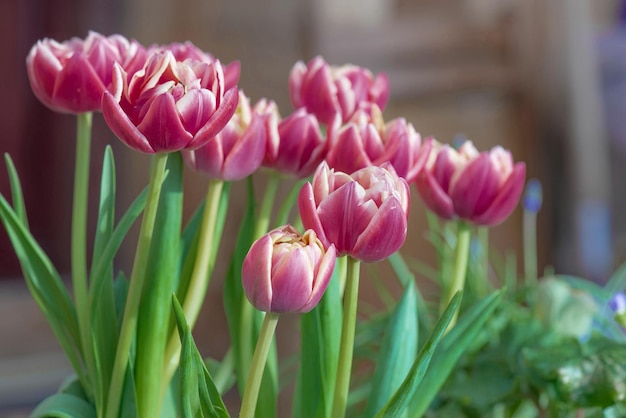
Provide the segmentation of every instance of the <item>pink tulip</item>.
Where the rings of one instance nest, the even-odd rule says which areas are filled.
[[[246,177],[254,172],[260,167],[265,154],[267,139],[271,134],[271,125],[269,120],[277,118],[275,106],[269,105],[263,100],[252,109],[249,100],[240,90],[238,107],[236,112],[225,128],[205,145],[195,150],[182,151],[185,160],[192,168],[213,178],[217,178],[228,181],[238,180]]]
[[[75,114],[100,110],[103,92],[111,85],[113,64],[116,62],[127,71],[133,72],[142,66],[146,58],[146,49],[135,41],[129,41],[120,35],[107,37],[91,31],[85,39],[74,38],[62,43],[47,38],[39,41],[31,48],[26,61],[29,80],[34,94],[46,106],[55,111]]]
[[[253,306],[259,310],[276,313],[306,313],[317,305],[328,285],[334,269],[336,258],[335,248],[331,246],[326,250],[313,230],[308,230],[301,236],[292,226],[288,225],[269,232],[253,243],[242,265],[242,284],[247,297]]]
[[[311,175],[323,160],[326,153],[326,139],[322,134],[316,116],[306,112],[305,108],[301,108],[279,122],[277,129],[277,135],[273,137],[265,157],[264,166],[272,168],[281,173],[292,175],[301,178]]]
[[[225,127],[237,108],[238,95],[236,86],[226,91],[223,70],[218,60],[212,63],[189,60],[178,62],[170,51],[162,52],[156,51],[149,57],[143,69],[130,76],[118,65],[114,65],[112,88],[112,92],[105,92],[102,102],[103,114],[111,130],[129,147],[145,153],[170,152],[186,149],[195,149],[204,145]]]
[[[348,121],[359,108],[368,108],[372,103],[383,109],[388,101],[389,93],[389,84],[386,75],[380,74],[375,77],[369,70],[353,65],[346,65],[338,67],[330,67],[321,56],[316,56],[306,65],[301,61],[296,63],[292,69],[289,78],[289,87],[292,105],[296,108],[305,107],[308,112],[315,114],[321,123],[330,124],[336,115],[340,115],[342,122]]]
[[[524,162],[514,163],[510,152],[498,146],[487,152],[478,153],[471,141],[467,141],[457,150],[447,145],[436,144],[423,171],[418,177],[416,182],[418,190],[425,204],[440,217],[448,220],[459,218],[481,225],[495,225],[504,221],[517,205],[523,189],[526,169]]]
[[[329,166],[337,170],[350,173],[369,166],[379,166],[387,161],[394,167],[395,172],[409,183],[413,182],[426,162],[432,144],[430,139],[422,143],[421,136],[417,133],[412,125],[402,118],[395,119],[385,124],[379,109],[374,104],[371,115],[362,110],[358,111],[348,123],[340,127],[336,124],[329,127],[329,148],[326,160]]]
[[[167,50],[171,51],[177,61],[184,61],[187,59],[209,63],[213,63],[218,60],[211,54],[203,51],[199,48],[189,41],[182,43],[172,43],[168,45],[159,46],[159,50],[163,52]],[[240,74],[240,63],[235,61],[224,66],[223,65],[224,79],[224,90],[226,91],[236,86],[239,80]]]
[[[349,255],[358,260],[372,262],[384,259],[399,249],[405,241],[407,230],[409,202],[409,187],[405,180],[397,176],[389,163],[380,167],[372,166],[359,170],[349,175],[342,172],[334,172],[325,162],[320,165],[313,178],[313,183],[306,183],[301,190],[298,203],[303,225],[307,228],[314,230],[325,247],[334,244],[339,255]]]

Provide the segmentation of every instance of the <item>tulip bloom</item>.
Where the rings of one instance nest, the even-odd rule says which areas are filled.
[[[385,124],[379,109],[374,105],[372,109],[371,116],[363,110],[358,111],[348,123],[340,127],[336,124],[329,126],[329,148],[326,160],[329,166],[337,170],[350,173],[369,166],[378,166],[386,162],[390,163],[397,174],[409,183],[414,181],[427,160],[428,154],[432,146],[430,138],[422,144],[421,136],[417,133],[412,125],[402,118],[395,119]]]
[[[298,203],[303,225],[307,228],[313,229],[326,247],[334,244],[339,255],[349,255],[357,260],[371,262],[383,260],[401,247],[405,240],[407,232],[409,201],[409,187],[405,180],[397,176],[388,163],[380,167],[372,166],[359,170],[349,175],[342,172],[335,172],[324,162],[320,166],[314,176],[313,183],[306,183],[301,190]]]
[[[327,287],[333,272],[336,259],[335,247],[331,246],[326,250],[313,230],[308,230],[301,236],[292,226],[288,225],[269,232],[253,243],[242,265],[242,284],[247,297],[254,307],[262,311],[276,313],[306,313],[316,306]]]
[[[146,57],[145,48],[135,41],[129,41],[120,35],[107,37],[91,31],[85,39],[74,38],[62,43],[47,38],[39,41],[31,48],[26,60],[28,77],[34,94],[47,107],[58,112],[75,114],[101,110],[102,93],[111,85],[113,64],[116,62],[127,71],[132,72],[142,67]]]
[[[111,130],[130,148],[146,153],[171,152],[187,149],[195,149],[204,145],[224,128],[237,108],[238,95],[236,86],[226,91],[223,70],[218,60],[212,63],[189,60],[182,62],[177,61],[171,51],[157,52],[150,55],[143,69],[130,76],[118,65],[114,65],[112,88],[112,93],[105,92],[102,103],[103,115]]]
[[[518,202],[524,187],[525,171],[525,164],[520,162],[514,164],[510,152],[498,146],[487,152],[478,153],[471,141],[467,141],[457,150],[447,145],[436,144],[422,173],[418,177],[416,183],[419,192],[425,204],[440,217],[447,220],[459,218],[481,225],[495,225],[504,221],[514,209]]]
[[[204,146],[195,150],[184,151],[183,155],[187,163],[196,170],[211,177],[229,181],[239,180],[246,177],[256,171],[262,163],[266,149],[267,138],[272,135],[270,120],[277,119],[275,112],[275,105],[269,105],[263,100],[252,109],[248,99],[240,90],[239,97],[239,103],[237,111],[223,130],[219,133]]]
[[[217,61],[215,57],[211,54],[203,51],[199,48],[189,41],[182,43],[172,43],[168,45],[164,45],[159,48],[162,52],[169,50],[171,51],[177,61],[184,61],[188,59],[204,62],[211,64]],[[239,80],[240,74],[240,64],[237,60],[233,62],[223,66],[224,80],[224,90],[226,91],[236,86]]]
[[[369,70],[353,65],[346,65],[338,67],[330,67],[321,56],[316,56],[306,65],[300,61],[295,64],[290,73],[289,80],[289,86],[291,101],[295,109],[305,107],[308,112],[315,114],[321,123],[330,124],[338,113],[343,123],[348,121],[359,108],[367,108],[373,104],[383,109],[387,103],[389,96],[389,83],[386,75],[380,74],[375,77]]]
[[[289,116],[281,120],[277,128],[277,134],[268,145],[268,149],[264,161],[264,166],[272,168],[281,173],[292,175],[301,178],[311,175],[323,160],[326,153],[326,138],[322,135],[319,124],[315,116],[307,112],[304,108],[300,108]]]

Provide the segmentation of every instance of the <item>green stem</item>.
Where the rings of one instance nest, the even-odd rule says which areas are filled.
[[[124,380],[129,359],[131,346],[136,329],[139,305],[145,276],[146,266],[158,204],[168,153],[156,153],[152,163],[147,201],[142,220],[131,276],[130,285],[126,301],[111,380],[106,412],[107,418],[114,418],[118,416]]]
[[[469,225],[462,221],[457,222],[457,235],[455,255],[455,261],[452,279],[448,288],[446,296],[442,300],[442,313],[457,292],[464,289],[469,253],[471,234],[471,229]],[[455,314],[450,323],[448,329],[452,328],[456,320],[457,315]]]
[[[285,199],[278,212],[275,223],[277,227],[288,223],[289,219],[289,214],[293,207],[295,203],[301,189],[303,185],[308,180],[303,179],[294,184],[294,185]]]
[[[477,228],[477,232],[480,250],[480,253],[478,269],[479,273],[475,279],[475,286],[477,293],[481,298],[486,296],[489,292],[490,283],[489,280],[489,261],[488,257],[489,251],[489,227],[481,226]]]
[[[216,237],[216,225],[222,193],[224,186],[224,181],[219,178],[210,180],[206,197],[197,251],[192,274],[182,308],[191,330],[194,326],[197,320],[205,298],[215,261],[215,255],[214,246],[219,246],[220,237]],[[175,330],[170,337],[166,350],[164,374],[161,383],[161,394],[164,394],[174,373],[178,367],[181,347],[180,340]]]
[[[274,332],[279,318],[279,314],[267,312],[263,321],[259,337],[251,364],[247,379],[240,412],[240,418],[253,418],[255,411],[262,377],[270,346],[273,339]]]
[[[360,262],[348,256],[347,261],[347,274],[343,310],[342,329],[335,390],[334,394],[332,412],[332,417],[344,417],[346,412],[352,366],[357,312],[360,268]]]
[[[256,224],[253,236],[253,241],[259,238],[268,231],[269,223],[279,184],[280,184],[280,176],[276,173],[272,172],[269,176]]]
[[[242,298],[240,327],[239,331],[240,335],[240,348],[239,359],[244,376],[242,376],[242,381],[246,381],[247,377],[245,374],[249,368],[249,364],[252,358],[253,336],[254,332],[253,328],[254,320],[253,322],[254,309],[244,294]],[[269,176],[257,220],[255,224],[255,229],[252,237],[253,241],[259,238],[268,231],[273,206],[280,181],[280,176],[276,173],[272,172]]]
[[[91,112],[77,114],[76,156],[75,161],[71,241],[71,260],[72,282],[78,318],[83,360],[87,369],[87,378],[92,381],[85,389],[89,397],[92,395],[95,369],[93,353],[93,347],[90,330],[90,310],[88,301],[87,266],[87,215],[90,163],[90,155],[92,116]]]
[[[537,250],[536,225],[537,213],[525,209],[523,217],[523,241],[524,251],[523,255],[524,263],[524,271],[526,283],[529,287],[536,283],[538,279],[537,268]]]

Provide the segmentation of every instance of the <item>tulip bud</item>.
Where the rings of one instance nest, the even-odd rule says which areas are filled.
[[[371,262],[383,260],[401,247],[405,240],[407,232],[409,201],[409,187],[405,180],[397,176],[389,163],[380,167],[372,166],[356,171],[350,175],[332,170],[323,162],[314,175],[313,183],[306,183],[300,192],[298,205],[304,226],[314,230],[325,247],[335,246],[339,255],[349,255],[357,260]]]
[[[194,169],[210,177],[230,181],[240,180],[255,172],[260,166],[265,155],[267,139],[272,133],[270,119],[275,118],[273,101],[270,106],[264,102],[252,109],[248,99],[242,91],[240,91],[237,111],[223,130],[219,133],[204,146],[195,150],[183,151],[183,156],[186,162]]]
[[[289,86],[291,101],[295,109],[305,107],[309,113],[313,113],[321,123],[330,124],[336,115],[340,116],[342,122],[347,122],[358,109],[368,108],[374,103],[381,109],[385,107],[389,96],[389,85],[387,77],[382,73],[375,77],[369,70],[353,65],[346,65],[338,67],[330,67],[321,56],[316,56],[306,65],[302,62],[297,62],[292,69],[289,78]]]
[[[113,70],[112,93],[106,91],[102,100],[103,115],[110,129],[129,147],[145,153],[169,152],[198,148],[204,145],[225,127],[237,108],[238,96],[236,86],[226,91],[223,70],[218,60],[211,63],[188,59],[183,62],[177,62],[171,51],[160,52],[156,51],[149,57],[143,69],[130,76],[117,63]]]
[[[277,128],[277,135],[271,139],[272,143],[268,144],[268,148],[264,162],[264,166],[274,169],[281,173],[303,178],[311,175],[323,160],[326,154],[326,138],[322,135],[317,118],[313,115],[307,112],[303,107],[280,121]]]
[[[369,166],[379,166],[388,161],[394,168],[397,175],[412,183],[426,162],[431,145],[430,139],[422,143],[421,137],[415,130],[412,124],[408,123],[402,118],[395,119],[386,124],[378,107],[374,104],[370,112],[371,116],[365,110],[359,110],[348,123],[340,127],[336,124],[329,126],[329,149],[326,159],[329,166],[337,170],[350,173]]]
[[[471,141],[467,141],[457,150],[447,145],[435,144],[427,163],[416,181],[417,188],[426,206],[442,218],[448,220],[459,218],[481,225],[495,225],[504,221],[510,214],[518,203],[524,186],[525,170],[525,163],[513,163],[511,153],[498,146],[487,152],[478,153]]]
[[[129,41],[120,35],[106,37],[95,32],[90,32],[86,39],[73,38],[68,41],[61,43],[51,39],[44,39],[37,42],[31,49],[26,60],[28,76],[33,92],[42,103],[54,111],[75,114],[100,110],[103,92],[111,86],[113,65],[116,61],[125,71],[133,72],[142,66],[146,58],[146,49],[135,41]]]
[[[326,251],[313,230],[307,230],[302,236],[292,226],[287,225],[271,231],[254,242],[244,260],[242,267],[242,284],[247,297],[253,306],[261,311],[277,313],[306,313],[316,306],[327,287],[333,272],[336,259],[335,247],[330,246]]]

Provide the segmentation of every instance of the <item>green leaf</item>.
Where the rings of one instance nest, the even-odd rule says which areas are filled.
[[[301,315],[301,339],[300,362],[293,408],[293,415],[301,418],[330,416],[336,378],[339,347],[340,343],[342,318],[342,309],[340,285],[340,268],[335,268],[330,283],[319,304],[311,312]]]
[[[90,296],[92,341],[94,352],[96,374],[95,379],[95,387],[98,408],[106,405],[109,386],[115,355],[118,335],[112,272],[111,264],[105,273],[91,284]],[[114,227],[115,191],[115,168],[112,150],[108,145],[104,155],[102,170],[98,216],[92,261],[92,269],[97,262],[104,249],[106,243],[110,240]]]
[[[417,294],[414,282],[408,282],[404,293],[388,323],[373,377],[371,391],[365,413],[366,417],[372,416],[382,408],[400,386],[411,368],[417,354],[418,342]]]
[[[178,153],[171,153],[168,159],[166,168],[169,174],[162,184],[147,264],[145,279],[138,316],[136,349],[137,349],[136,371],[135,375],[139,413],[143,416],[156,416],[159,405],[160,385],[163,369],[166,345],[169,338],[170,306],[171,296],[176,289],[176,277],[179,270],[179,243],[182,225],[183,185],[182,179],[183,167],[182,156]]]
[[[408,407],[412,397],[421,386],[422,382],[436,349],[450,322],[456,313],[462,298],[462,292],[457,292],[448,305],[421,349],[408,374],[398,389],[391,398],[378,413],[376,417],[398,417]],[[439,369],[433,366],[431,375],[439,373]],[[409,416],[419,416],[419,414],[412,414]],[[418,393],[421,399],[422,394]]]
[[[79,332],[76,311],[69,295],[58,273],[49,259],[2,195],[0,195],[0,217],[6,229],[21,266],[26,282],[31,294],[47,319],[60,344],[78,375],[82,373]]]
[[[9,177],[12,196],[12,202],[14,210],[17,216],[22,222],[28,230],[28,223],[26,211],[23,196],[21,185],[17,171],[9,154],[5,152],[5,160]]]
[[[462,316],[454,327],[445,336],[437,353],[433,356],[430,367],[417,390],[417,394],[410,405],[409,416],[418,417],[423,415],[443,385],[463,353],[482,329],[498,305],[505,290],[499,290],[481,300],[472,307]]]
[[[39,404],[35,410],[30,415],[31,418],[75,418],[79,417],[84,418],[96,418],[97,416],[94,407],[83,399],[69,394],[57,393],[47,398]]]
[[[190,330],[179,302],[175,295],[172,295],[172,304],[182,346],[179,371],[179,381],[180,385],[179,398],[180,415],[184,418],[207,417],[223,418],[229,416],[222,399],[207,369],[195,344]]]

